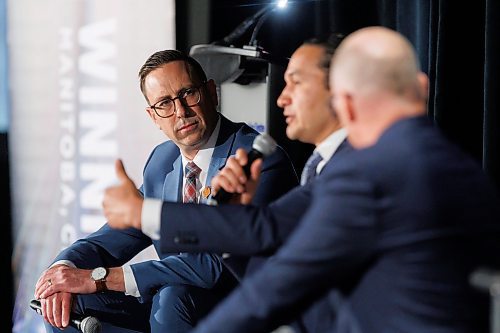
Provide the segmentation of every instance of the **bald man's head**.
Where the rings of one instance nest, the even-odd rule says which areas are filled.
[[[347,128],[349,140],[354,147],[366,147],[374,144],[387,128],[400,119],[424,114],[426,110],[428,80],[426,75],[420,71],[419,65],[415,51],[409,41],[399,33],[383,27],[371,27],[361,29],[346,37],[333,55],[330,71],[330,87],[333,98],[333,106],[340,118],[342,125]]]
[[[416,54],[410,42],[399,33],[383,27],[369,27],[357,31],[348,36],[335,53],[332,64],[333,70],[331,83],[335,82],[341,88],[360,94],[368,94],[383,91],[408,98],[425,98],[420,89],[418,78],[420,67]]]

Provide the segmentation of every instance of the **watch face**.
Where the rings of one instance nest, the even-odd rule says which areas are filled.
[[[107,272],[105,268],[103,267],[99,267],[97,268],[96,268],[92,271],[91,276],[93,280],[100,280],[105,278],[107,274]]]

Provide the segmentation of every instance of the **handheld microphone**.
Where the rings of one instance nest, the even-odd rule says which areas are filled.
[[[276,149],[277,145],[275,141],[272,137],[267,134],[262,133],[258,135],[254,140],[252,148],[248,154],[248,160],[247,164],[242,167],[247,177],[250,175],[250,169],[251,165],[256,159],[260,158],[264,158],[272,154]],[[219,203],[223,203],[229,201],[233,194],[228,192],[221,188],[213,198],[211,203],[215,205]]]
[[[97,318],[90,316],[84,316],[73,313],[71,313],[69,323],[69,325],[75,328],[84,333],[97,333],[101,332],[101,324]],[[39,300],[32,299],[29,306],[39,314],[42,315],[41,304]]]

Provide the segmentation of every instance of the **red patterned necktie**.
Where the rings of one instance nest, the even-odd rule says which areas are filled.
[[[196,180],[200,173],[201,173],[201,169],[193,162],[188,162],[185,167],[185,174],[186,180],[184,189],[183,200],[184,203],[197,203],[196,186]]]

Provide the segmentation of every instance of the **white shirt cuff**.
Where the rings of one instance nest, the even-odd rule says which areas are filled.
[[[52,264],[49,268],[50,268],[57,265],[65,265],[73,268],[77,268],[75,264],[72,262],[68,260],[59,260]]]
[[[128,295],[136,297],[140,297],[140,295],[134,275],[130,266],[129,265],[126,265],[122,266],[124,276],[125,288],[125,294]]]
[[[160,240],[161,215],[162,205],[162,200],[156,199],[144,199],[141,215],[141,228],[143,233],[149,237],[154,240]]]

